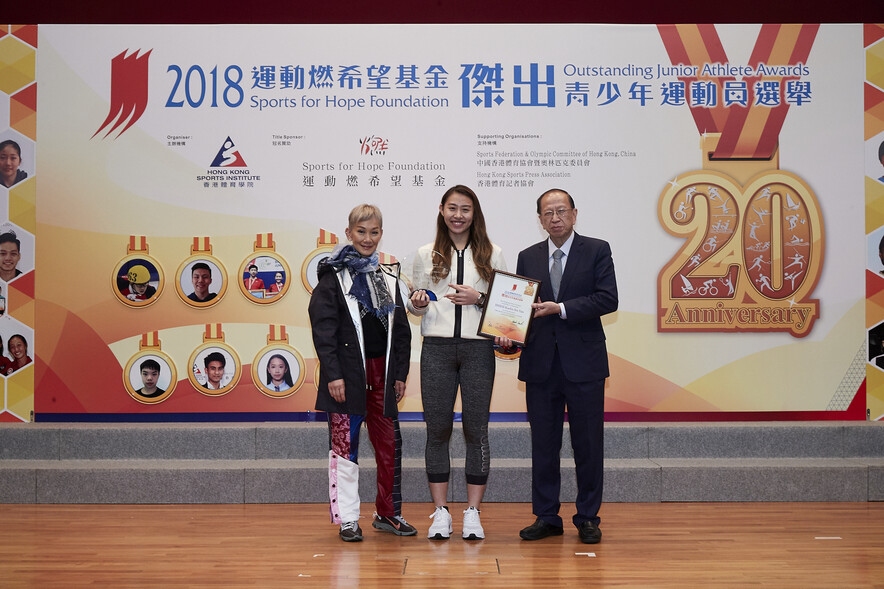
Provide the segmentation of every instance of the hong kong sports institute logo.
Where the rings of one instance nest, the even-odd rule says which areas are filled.
[[[219,167],[243,167],[248,166],[232,139],[228,136],[223,143],[211,164],[210,167],[214,168]]]
[[[148,100],[148,61],[152,49],[139,56],[139,50],[127,56],[128,49],[115,56],[111,61],[111,83],[109,112],[105,120],[94,134],[93,138],[107,128],[106,138],[122,125],[124,125],[115,138],[117,138],[139,120],[146,108]]]

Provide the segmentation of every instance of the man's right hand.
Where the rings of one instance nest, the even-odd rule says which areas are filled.
[[[538,302],[534,303],[530,306],[535,310],[533,315],[535,318],[552,315],[561,315],[561,308],[558,303],[551,301],[542,302],[538,297]]]

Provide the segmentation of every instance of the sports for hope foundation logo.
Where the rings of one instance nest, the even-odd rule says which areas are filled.
[[[146,109],[148,100],[149,57],[152,49],[140,55],[138,50],[128,56],[128,48],[111,59],[110,105],[108,114],[104,121],[94,133],[92,139],[107,128],[106,138],[118,128],[125,123],[114,139],[118,138],[135,123],[140,119]]]

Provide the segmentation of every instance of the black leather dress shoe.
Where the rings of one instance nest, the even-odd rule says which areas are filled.
[[[538,540],[551,536],[563,535],[563,528],[558,526],[551,525],[538,517],[535,522],[531,525],[522,529],[520,532],[520,536],[522,539],[531,541]]]
[[[590,544],[595,544],[600,542],[602,534],[598,526],[590,521],[585,521],[578,526],[578,531],[580,539],[583,543]]]

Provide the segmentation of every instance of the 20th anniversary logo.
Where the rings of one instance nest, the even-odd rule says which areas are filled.
[[[658,332],[715,331],[784,331],[801,338],[809,333],[819,313],[819,301],[811,298],[823,266],[824,226],[817,199],[810,187],[797,175],[779,169],[779,133],[789,105],[783,101],[772,106],[757,102],[735,107],[690,108],[701,137],[702,169],[676,176],[662,192],[657,205],[660,224],[671,234],[685,239],[684,245],[658,274]],[[819,25],[763,25],[749,62],[756,76],[745,79],[749,88],[782,87],[797,79],[793,76],[769,76],[758,64],[782,64],[792,66],[806,61]],[[713,25],[667,25],[658,27],[673,64],[727,64],[727,57]],[[710,82],[696,77],[685,76],[686,84]],[[734,78],[716,78],[721,87]],[[785,74],[801,70],[782,68]]]

